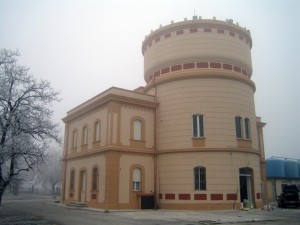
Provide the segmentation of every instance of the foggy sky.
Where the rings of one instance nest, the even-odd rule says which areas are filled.
[[[131,90],[139,86],[144,86],[145,82],[143,78],[143,56],[141,50],[142,42],[151,30],[158,29],[159,25],[168,25],[172,19],[176,22],[182,21],[186,18],[191,19],[194,13],[204,19],[212,19],[214,15],[219,20],[233,19],[234,23],[238,22],[240,26],[250,29],[253,42],[252,52],[253,74],[252,79],[256,85],[255,99],[257,116],[262,117],[262,121],[268,123],[264,129],[265,150],[267,157],[276,156],[300,159],[300,151],[298,143],[300,139],[300,121],[298,117],[300,113],[300,74],[299,70],[300,62],[300,1],[296,0],[168,0],[69,0],[0,0],[0,48],[19,49],[21,56],[18,63],[31,67],[30,73],[40,79],[45,79],[50,81],[53,88],[61,92],[62,101],[54,105],[56,121],[61,121],[68,111],[81,103],[113,86]]]

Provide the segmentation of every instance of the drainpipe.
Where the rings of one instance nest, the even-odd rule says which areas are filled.
[[[158,115],[158,111],[157,92],[157,88],[155,82],[155,78],[153,81],[155,101],[156,105],[155,111],[154,122],[154,185],[155,203],[155,209],[157,209],[159,205],[159,201],[158,194],[159,190],[157,187],[158,184],[157,179],[158,166],[157,161],[157,127]]]

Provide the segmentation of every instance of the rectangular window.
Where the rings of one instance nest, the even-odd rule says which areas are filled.
[[[93,172],[92,185],[92,189],[93,191],[97,191],[98,189],[98,169],[96,166],[94,169],[93,167]]]
[[[238,138],[242,138],[242,118],[238,116],[236,117],[235,118],[236,133],[236,137]]]
[[[70,177],[70,190],[74,190],[74,186],[75,172],[74,170],[71,170]]]
[[[203,119],[203,115],[193,115],[192,120],[193,118],[193,137],[204,137],[204,130]]]
[[[87,127],[84,127],[83,132],[83,145],[87,145],[88,135],[88,131]]]
[[[197,167],[195,168],[194,169],[194,180],[195,190],[206,190],[206,168],[204,167]]]
[[[141,169],[139,168],[135,168],[133,171],[133,190],[136,191],[140,191],[141,189]]]
[[[75,148],[77,147],[77,131],[74,131],[73,134],[73,138],[72,147]]]
[[[246,117],[244,121],[245,123],[245,133],[246,139],[251,139],[250,130],[250,120],[247,118]]]
[[[133,140],[137,140],[141,141],[142,139],[142,122],[139,120],[135,120],[133,123]]]
[[[95,125],[95,141],[100,141],[100,124],[98,121]]]

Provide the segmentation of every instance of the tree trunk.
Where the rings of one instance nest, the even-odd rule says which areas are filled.
[[[4,194],[4,188],[3,190],[1,186],[0,189],[0,205],[1,207],[2,198],[3,192]]]
[[[52,195],[55,195],[55,184],[50,185],[52,186]]]

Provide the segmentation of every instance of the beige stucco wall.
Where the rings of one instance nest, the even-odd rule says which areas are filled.
[[[202,204],[216,201],[210,201],[210,194],[239,194],[239,189],[240,185],[239,180],[239,169],[245,167],[249,167],[253,169],[254,183],[254,193],[261,193],[261,184],[259,162],[259,156],[255,154],[249,154],[234,152],[235,153],[225,152],[226,153],[218,152],[208,152],[173,153],[171,154],[163,154],[158,157],[158,169],[159,191],[161,193],[173,193],[177,194],[182,193],[199,194],[207,194],[207,200],[202,202]],[[199,166],[206,167],[206,191],[194,191],[194,177],[193,168]],[[163,203],[183,203],[183,200],[178,200],[177,198],[174,200],[165,200],[167,199],[159,200]],[[192,199],[188,202],[197,202]],[[226,198],[224,195],[224,200],[226,203]],[[240,201],[238,196],[238,202]]]
[[[222,62],[236,65],[245,69],[252,75],[252,71],[250,35],[248,31],[238,26],[223,21],[201,20],[189,20],[168,25],[159,29],[152,33],[145,39],[143,47],[144,49],[144,71],[146,83],[148,80],[148,75],[164,67],[181,63],[203,61],[203,60],[217,62]],[[211,32],[204,32],[204,27],[211,28]],[[183,30],[183,34],[179,35],[175,34],[179,30]],[[191,28],[197,29],[196,33],[190,33]],[[224,34],[218,33],[218,29],[224,30]],[[166,38],[164,34],[171,34],[171,37]],[[229,32],[233,32],[235,35],[231,36]],[[160,41],[155,41],[158,37]],[[243,40],[239,39],[243,36]],[[249,40],[247,44],[246,39]]]
[[[98,166],[99,170],[99,190],[98,199],[101,204],[104,200],[105,192],[105,177],[106,163],[105,156],[99,155],[98,156],[92,155],[94,156],[82,158],[78,160],[72,160],[68,161],[66,171],[66,178],[65,195],[65,199],[69,198],[70,176],[71,169],[75,169],[75,189],[74,200],[78,200],[79,180],[79,175],[81,170],[86,170],[87,173],[86,200],[89,201],[91,200],[91,194],[90,192],[92,188],[91,186],[92,184],[92,169],[94,166]]]
[[[68,141],[68,154],[71,154],[72,148],[72,138],[73,132],[76,128],[77,130],[77,151],[74,152],[81,152],[82,139],[83,135],[83,127],[86,126],[88,127],[88,144],[87,148],[90,149],[94,148],[93,147],[94,137],[94,126],[96,122],[96,121],[100,121],[101,126],[100,133],[101,146],[102,146],[106,145],[107,139],[107,108],[105,107],[99,107],[85,114],[84,116],[78,117],[69,122],[68,125],[69,129],[67,143]]]
[[[145,123],[145,147],[148,148],[153,148],[154,142],[154,122],[155,110],[153,109],[130,105],[123,105],[121,108],[121,131],[120,129],[121,137],[121,144],[129,146],[131,137],[130,138],[131,120],[134,117],[139,117],[143,119]]]
[[[252,148],[258,149],[258,145],[256,125],[256,119],[254,103],[254,93],[252,88],[244,83],[233,80],[223,79],[214,79],[203,78],[199,79],[192,79],[180,80],[166,83],[157,87],[157,98],[159,102],[158,111],[157,147],[159,151],[169,149],[183,149],[192,147],[192,114],[204,114],[204,134],[207,148],[237,148],[237,143],[235,125],[235,116],[239,116],[250,119]]]
[[[149,194],[154,193],[154,165],[153,156],[149,156],[135,155],[129,154],[131,155],[122,155],[120,159],[120,172],[119,193],[119,203],[129,203],[130,194],[129,196],[129,194],[132,190],[132,180],[130,180],[130,167],[134,165],[139,165],[143,167],[145,171],[145,187],[143,187],[144,192]]]

